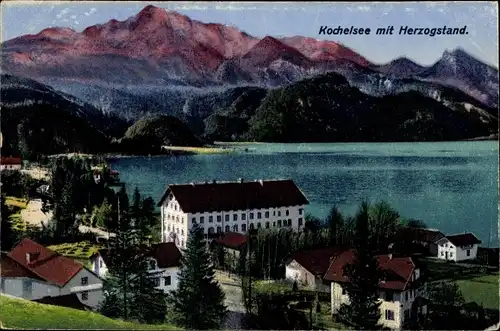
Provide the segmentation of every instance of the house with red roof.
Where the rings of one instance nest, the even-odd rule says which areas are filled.
[[[227,267],[229,267],[229,270],[236,272],[238,268],[239,262],[239,258],[246,246],[248,237],[243,234],[235,232],[227,232],[215,238],[211,242],[211,249],[215,249],[218,247],[220,247],[224,253],[224,262]]]
[[[1,156],[0,159],[0,171],[11,171],[20,170],[22,167],[22,159],[19,157],[7,157]]]
[[[436,242],[445,236],[443,233],[436,229],[404,227],[399,228],[394,237],[394,244],[403,244],[410,245],[412,251],[422,251],[427,255],[434,256],[438,256],[438,246]],[[415,245],[421,246],[424,249],[416,249]]]
[[[240,180],[236,182],[213,182],[169,185],[158,204],[161,211],[161,226],[162,242],[174,242],[179,248],[185,248],[188,234],[194,224],[199,224],[207,238],[219,234],[230,232],[246,233],[249,229],[286,227],[298,230],[303,228],[305,224],[304,218],[305,214],[304,208],[309,202],[305,196],[292,180],[269,180],[247,181]]]
[[[390,254],[385,254],[376,256],[382,274],[382,278],[379,285],[379,292],[381,317],[379,323],[385,327],[392,329],[400,329],[404,326],[414,321],[423,315],[427,314],[426,285],[425,278],[422,277],[420,268],[416,265],[411,257],[401,257]],[[353,264],[355,251],[353,249],[349,249],[333,257],[330,265],[324,275],[323,279],[330,282],[331,290],[331,312],[336,316],[341,305],[349,303],[349,297],[342,285],[349,281],[344,272],[344,267],[349,264]]]
[[[321,248],[295,252],[285,263],[285,278],[294,282],[296,281],[299,286],[315,290],[329,293],[331,289],[330,282],[323,278],[330,265],[333,258],[347,249],[343,247],[337,246],[338,247]]]
[[[63,256],[29,239],[24,239],[8,253],[2,253],[0,262],[1,286],[1,292],[10,295],[30,300],[37,300],[42,298],[75,294],[82,303],[94,309],[96,308],[103,298],[102,279],[90,270],[72,259]]]
[[[438,240],[436,243],[438,246],[438,253],[437,258],[444,260],[455,261],[455,262],[467,260],[473,260],[477,258],[478,247],[481,242],[473,233],[464,233],[460,234],[448,235]]]
[[[181,253],[177,246],[173,242],[156,244],[151,247],[146,249],[144,254],[148,259],[148,264],[149,272],[156,284],[157,288],[167,292],[177,289],[179,269],[181,262]],[[92,271],[104,279],[108,273],[108,267],[110,263],[110,252],[105,249],[99,251],[91,256]]]

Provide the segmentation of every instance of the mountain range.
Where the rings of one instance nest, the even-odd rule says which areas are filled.
[[[482,62],[461,49],[446,51],[432,66],[423,66],[403,57],[382,65],[373,63],[351,49],[338,43],[299,36],[279,38],[270,37],[256,38],[234,27],[196,21],[184,15],[148,5],[136,15],[124,21],[111,20],[106,23],[88,27],[79,33],[69,28],[47,28],[37,34],[20,36],[2,43],[2,74],[34,80],[63,99],[79,104],[92,118],[103,117],[108,124],[110,118],[120,118],[126,124],[153,113],[175,116],[186,122],[196,135],[207,135],[207,121],[213,124],[216,117],[235,111],[234,103],[248,94],[256,97],[244,115],[232,113],[231,117],[252,117],[272,91],[281,91],[305,81],[329,85],[323,77],[335,78],[346,89],[354,88],[375,103],[380,103],[376,98],[409,95],[431,99],[456,113],[467,112],[489,127],[481,133],[489,134],[491,125],[497,123],[498,93],[498,69]],[[101,131],[103,123],[94,127]],[[120,134],[105,132],[119,138]]]

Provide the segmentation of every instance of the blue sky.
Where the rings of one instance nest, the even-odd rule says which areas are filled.
[[[41,30],[51,26],[70,27],[80,32],[87,26],[106,22],[113,18],[123,20],[138,13],[142,8],[149,4],[177,11],[197,20],[224,24],[234,26],[256,37],[270,36],[290,36],[299,35],[337,41],[353,49],[373,62],[384,63],[401,56],[406,56],[421,64],[428,65],[434,63],[446,49],[450,50],[459,47],[480,59],[498,67],[498,5],[494,2],[471,2],[457,3],[449,2],[401,3],[280,3],[192,2],[188,3],[176,2],[114,2],[18,2],[2,2],[2,40],[7,40],[21,35],[37,33]],[[402,35],[384,36],[318,36],[321,25],[351,27],[368,27],[372,29],[392,25],[397,29],[402,25],[413,27],[462,27],[467,24],[469,35],[445,36],[406,36]]]

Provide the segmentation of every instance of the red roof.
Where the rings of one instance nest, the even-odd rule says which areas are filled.
[[[0,258],[0,277],[26,277],[35,279],[42,280],[41,278],[14,260],[9,257],[7,253],[2,252]]]
[[[465,233],[463,234],[452,235],[448,235],[444,238],[446,238],[455,246],[459,247],[468,246],[476,244],[480,244],[481,242],[474,234],[470,233]]]
[[[170,185],[158,203],[159,207],[171,192],[179,203],[183,212],[190,213],[255,209],[261,209],[277,207],[294,206],[309,204],[308,200],[292,180],[274,180],[270,181],[240,182],[221,182],[217,183]]]
[[[162,243],[156,244],[151,247],[143,246],[132,248],[133,254],[137,254],[154,258],[157,262],[159,268],[167,268],[171,267],[180,266],[181,253],[177,246],[172,241],[167,243]],[[107,249],[102,249],[92,255],[92,259],[100,255],[107,266],[111,263],[111,259],[112,251],[106,248]]]
[[[403,291],[411,280],[411,277],[415,268],[415,265],[410,257],[394,257],[389,254],[376,256],[380,269],[385,275],[385,280],[380,282],[380,288]],[[326,280],[336,282],[348,282],[348,278],[344,274],[343,270],[344,266],[353,263],[355,250],[351,249],[346,251],[345,251],[334,258],[330,266],[323,277]]]
[[[293,254],[292,258],[304,268],[313,274],[323,277],[323,276],[328,269],[333,258],[335,256],[346,250],[346,248],[338,246],[336,247],[325,248],[302,251]]]
[[[83,267],[82,265],[71,259],[60,255],[57,253],[29,239],[23,239],[20,243],[9,252],[8,256],[47,282],[53,283],[59,286],[63,286],[77,274]],[[30,262],[27,261],[27,254],[30,254]]]
[[[172,241],[167,243],[162,243],[153,245],[152,249],[147,255],[154,258],[157,262],[159,268],[166,268],[180,266],[181,253],[177,247]]]
[[[3,155],[0,159],[0,164],[11,165],[19,165],[22,163],[22,159],[18,157],[3,157]]]
[[[245,244],[247,240],[247,236],[239,233],[233,232],[228,232],[214,240],[216,243],[225,247],[238,250],[239,249]]]

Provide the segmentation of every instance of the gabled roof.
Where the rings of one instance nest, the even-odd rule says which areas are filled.
[[[133,248],[135,254],[142,256],[150,257],[155,259],[157,263],[159,268],[168,268],[173,267],[180,266],[180,259],[182,254],[176,245],[172,241],[167,243],[162,243],[156,244],[151,247],[143,246]],[[108,249],[101,249],[96,253],[92,255],[92,259],[100,255],[103,259],[105,264],[109,266],[112,252]]]
[[[22,163],[22,159],[19,157],[6,157],[2,156],[1,158],[0,156],[0,164],[11,165],[19,165]]]
[[[76,309],[81,310],[92,310],[92,308],[86,305],[80,301],[76,293],[64,295],[58,296],[54,296],[52,297],[48,296],[38,299],[31,301],[39,303],[58,306]]]
[[[337,246],[335,247],[325,248],[308,250],[297,252],[293,254],[290,260],[295,260],[299,264],[305,269],[310,272],[314,275],[322,277],[328,269],[333,258],[341,253],[347,249],[346,247]]]
[[[55,252],[29,239],[24,239],[8,253],[9,257],[42,279],[50,283],[53,283],[59,286],[63,286],[77,274],[83,267],[81,264],[69,258],[62,256]],[[31,255],[29,264],[26,259],[27,254]]]
[[[474,234],[470,233],[462,233],[464,234],[448,235],[444,237],[449,241],[455,246],[459,247],[472,245],[476,244],[480,244],[481,242]]]
[[[100,256],[103,260],[106,265],[109,265],[110,260],[109,253],[108,249],[99,249],[96,253],[92,254],[91,259],[93,259]]]
[[[247,240],[247,236],[239,233],[233,232],[228,232],[213,240],[215,241],[214,242],[222,246],[232,249],[238,250],[245,244]]]
[[[414,270],[416,268],[411,257],[395,257],[389,254],[377,255],[376,257],[380,268],[385,277],[385,280],[380,282],[379,287],[385,289],[400,290],[400,291],[405,289],[410,281]],[[343,268],[347,265],[353,263],[355,250],[350,249],[343,252],[334,258],[323,278],[329,281],[344,283],[349,281],[344,272]]]
[[[416,228],[405,227],[398,230],[395,236],[395,240],[406,241],[414,241],[427,242],[434,243],[445,236],[443,233],[438,230],[434,229]]]
[[[167,243],[163,243],[155,244],[152,248],[146,255],[154,258],[157,262],[159,268],[165,268],[176,267],[180,266],[181,253],[176,245],[172,241]]]
[[[201,184],[195,184],[169,185],[169,186],[158,203],[159,207],[169,195],[173,194],[179,203],[183,212],[188,213],[194,213],[216,211],[231,211],[253,209],[261,209],[279,207],[304,205],[310,203],[304,195],[292,180],[271,180],[269,181],[241,182],[216,182]]]
[[[25,267],[14,260],[10,258],[6,252],[1,252],[0,261],[0,277],[25,277],[39,280],[43,280],[43,279]]]

